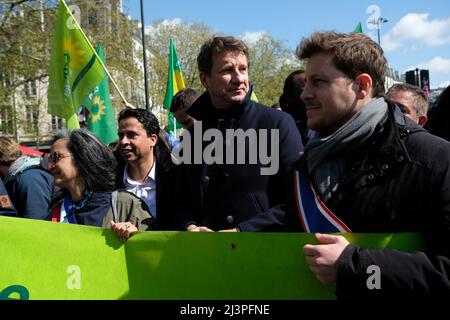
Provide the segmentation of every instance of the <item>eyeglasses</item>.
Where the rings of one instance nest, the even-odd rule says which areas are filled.
[[[55,164],[62,159],[67,157],[71,157],[73,155],[69,153],[67,154],[62,154],[54,152],[49,155],[48,160],[49,163]]]

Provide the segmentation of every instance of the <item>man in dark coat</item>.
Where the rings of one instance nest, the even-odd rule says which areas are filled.
[[[301,96],[306,104],[309,127],[317,132],[318,136],[310,140],[303,156],[296,165],[295,196],[293,201],[294,215],[288,215],[287,225],[290,229],[317,233],[318,245],[307,244],[303,249],[311,269],[323,284],[336,284],[338,298],[377,298],[450,297],[450,144],[428,133],[401,113],[400,109],[384,99],[384,81],[387,68],[387,62],[379,45],[361,33],[340,34],[333,32],[314,33],[310,38],[303,40],[297,50],[299,58],[308,60],[306,70],[306,85]],[[425,251],[407,252],[389,249],[366,249],[348,242],[344,237],[325,234],[332,232],[386,233],[403,232],[416,232],[422,234],[425,246]],[[315,200],[317,211],[313,211],[306,186],[310,185],[322,202]],[[368,285],[372,270],[378,270],[378,286]]]
[[[241,41],[232,37],[214,37],[203,45],[197,59],[201,82],[208,92],[200,96],[188,110],[188,114],[198,121],[183,136],[180,173],[177,183],[177,223],[180,230],[197,231],[269,231],[280,230],[284,222],[284,211],[276,207],[285,202],[287,181],[292,164],[298,159],[303,147],[299,133],[291,116],[249,100],[252,90],[250,85],[248,72],[249,58],[247,46]]]

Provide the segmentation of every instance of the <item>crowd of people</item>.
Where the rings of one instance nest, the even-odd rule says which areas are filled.
[[[322,284],[336,284],[337,298],[450,297],[450,157],[449,126],[443,124],[450,115],[450,87],[444,91],[435,108],[428,114],[428,98],[421,89],[410,85],[399,84],[385,91],[387,62],[379,45],[362,33],[317,32],[302,40],[297,49],[297,57],[307,62],[305,69],[293,71],[287,78],[279,102],[282,111],[267,107],[251,99],[253,89],[249,77],[249,52],[244,42],[234,37],[213,37],[202,46],[197,58],[200,80],[206,91],[201,95],[192,89],[181,90],[173,99],[171,110],[185,130],[178,144],[171,143],[152,112],[142,109],[125,108],[118,116],[119,140],[115,149],[108,148],[96,136],[84,129],[55,132],[49,156],[38,158],[23,155],[17,143],[6,137],[0,137],[1,215],[110,228],[125,242],[136,231],[175,230],[195,232],[311,232],[316,234],[317,242],[303,247],[304,256],[312,271]],[[331,233],[369,233],[416,232],[422,236],[426,250],[410,252],[390,249],[367,249],[351,243],[343,236]],[[367,288],[367,268],[373,265],[380,267],[382,287],[379,291]],[[269,162],[276,163],[275,173],[264,174]],[[236,143],[241,132],[246,139]],[[182,155],[182,162],[174,154]]]

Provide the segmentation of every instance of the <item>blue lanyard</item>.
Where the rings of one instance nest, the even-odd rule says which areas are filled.
[[[70,195],[67,195],[64,199],[63,205],[66,212],[67,219],[70,224],[77,224],[76,218],[75,217],[75,213],[76,211],[80,211],[86,204],[90,198],[92,196],[93,192],[86,192],[86,197],[80,201],[76,203],[75,203],[71,200]]]

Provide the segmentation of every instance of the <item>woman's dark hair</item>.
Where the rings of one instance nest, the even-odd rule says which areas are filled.
[[[69,143],[67,147],[72,154],[76,166],[81,176],[85,179],[87,191],[98,192],[106,192],[115,190],[116,161],[112,153],[108,147],[102,143],[100,139],[86,129],[79,129],[71,132],[64,130],[57,131],[54,136],[52,144],[61,139],[67,139]]]

